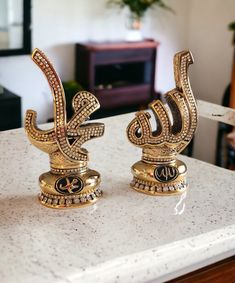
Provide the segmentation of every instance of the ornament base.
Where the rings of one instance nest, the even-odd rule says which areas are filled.
[[[173,161],[164,163],[162,162],[157,164],[147,163],[143,161],[139,161],[132,166],[132,172],[134,177],[130,185],[136,191],[150,195],[167,195],[180,194],[184,192],[188,187],[186,179],[186,174],[187,170],[186,166],[182,161],[178,160]]]
[[[100,182],[100,175],[96,170],[87,169],[84,173],[59,174],[55,174],[51,172],[52,171],[42,174],[39,178],[39,183],[41,188],[41,192],[39,195],[39,199],[40,203],[47,207],[54,208],[69,208],[78,207],[94,203],[102,196],[102,192],[99,188]]]

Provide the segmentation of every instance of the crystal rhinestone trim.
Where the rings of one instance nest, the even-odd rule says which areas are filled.
[[[42,192],[39,195],[39,199],[44,205],[57,207],[59,206],[64,207],[76,205],[80,204],[84,204],[95,201],[102,196],[103,192],[98,188],[97,190],[91,191],[87,193],[75,195],[67,196],[60,195],[56,196],[57,195],[52,195]]]

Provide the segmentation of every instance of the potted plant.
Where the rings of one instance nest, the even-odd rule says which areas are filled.
[[[112,5],[116,5],[122,8],[128,7],[130,13],[129,22],[127,25],[127,27],[129,31],[126,39],[129,41],[137,41],[142,40],[141,29],[141,23],[142,19],[149,8],[158,7],[168,10],[173,11],[172,9],[163,2],[163,0],[109,0],[108,3]]]

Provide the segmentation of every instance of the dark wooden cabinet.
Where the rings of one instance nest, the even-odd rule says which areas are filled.
[[[75,76],[77,81],[83,86],[83,88],[93,93],[99,100],[101,105],[101,109],[108,110],[130,106],[145,104],[149,103],[154,97],[155,92],[154,88],[156,56],[158,43],[152,40],[146,40],[139,42],[131,43],[125,42],[76,44],[76,72]]]
[[[4,92],[0,95],[0,131],[12,129],[21,127],[21,98],[18,96],[5,89],[4,88]]]
[[[221,261],[205,267],[187,274],[175,279],[167,282],[169,283],[212,283],[210,282],[217,283],[231,283],[235,282],[235,256],[228,258]]]

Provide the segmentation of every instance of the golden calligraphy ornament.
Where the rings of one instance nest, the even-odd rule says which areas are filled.
[[[80,146],[88,140],[102,136],[104,132],[104,124],[100,123],[84,123],[95,110],[99,109],[100,105],[95,96],[88,92],[84,91],[78,92],[74,97],[72,102],[74,113],[71,119],[67,123],[66,105],[66,101],[63,87],[59,77],[49,60],[40,49],[35,49],[32,55],[32,59],[43,72],[50,86],[54,100],[54,127],[49,130],[40,130],[36,124],[36,112],[32,110],[27,110],[25,120],[25,129],[31,143],[41,150],[49,154],[51,171],[43,174],[39,177],[39,182],[41,189],[39,197],[40,202],[45,206],[54,208],[75,207],[93,203],[103,194],[99,188],[100,182],[100,175],[97,171],[87,168],[88,160],[88,151]]]
[[[192,54],[188,51],[184,51],[177,53],[174,57],[174,72],[176,87],[165,95],[167,106],[163,104],[160,100],[156,100],[149,104],[155,118],[157,126],[155,131],[153,131],[150,122],[151,116],[149,112],[139,111],[127,128],[127,135],[130,142],[137,146],[142,148],[142,160],[135,163],[132,167],[132,172],[134,176],[131,187],[137,191],[152,195],[164,195],[181,193],[187,189],[186,173],[187,169],[186,165],[181,161],[176,159],[177,154],[181,152],[190,142],[197,127],[197,111],[196,102],[191,89],[188,74],[189,65],[193,63],[193,59]]]

